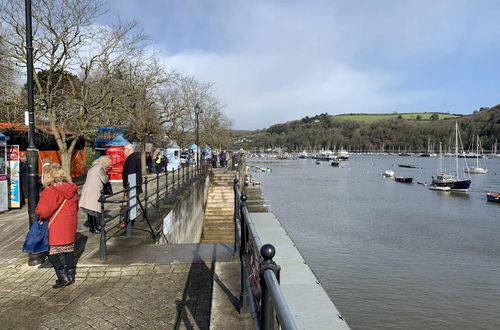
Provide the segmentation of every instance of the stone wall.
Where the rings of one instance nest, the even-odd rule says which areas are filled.
[[[164,234],[167,239],[167,243],[161,236],[159,244],[166,244],[199,243],[202,231],[204,218],[204,212],[206,204],[209,184],[211,176],[207,176],[196,181],[189,187],[174,201],[170,211],[163,219],[162,228]]]

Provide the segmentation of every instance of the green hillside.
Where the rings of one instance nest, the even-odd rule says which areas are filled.
[[[399,113],[385,114],[344,114],[332,116],[332,120],[342,121],[349,120],[358,121],[366,123],[371,123],[384,120],[397,119],[417,120],[426,121],[432,121],[431,117],[435,114],[438,120],[446,119],[455,118],[461,117],[462,115],[451,114],[447,113],[419,112],[421,113],[405,113],[397,114]]]
[[[365,151],[386,149],[391,150],[405,149],[415,151],[426,151],[429,142],[437,146],[441,142],[446,146],[454,130],[455,121],[459,124],[464,146],[471,145],[473,137],[479,135],[483,148],[490,151],[500,135],[500,105],[489,108],[482,108],[469,115],[457,115],[445,113],[368,114],[348,114],[333,116],[326,113],[278,124],[273,125],[266,129],[252,132],[247,135],[241,135],[234,139],[234,148],[263,149],[280,147],[282,150],[293,151],[333,149],[343,146],[355,151]]]

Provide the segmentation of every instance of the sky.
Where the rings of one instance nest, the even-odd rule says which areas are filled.
[[[97,24],[111,24],[119,14],[121,19],[136,21],[151,38],[150,47],[154,48],[166,67],[195,76],[198,80],[214,83],[215,96],[224,104],[223,112],[232,121],[234,129],[262,129],[275,124],[323,113],[333,114],[352,113],[381,113],[434,111],[467,114],[484,106],[500,104],[500,1],[424,0],[350,0],[337,1],[333,0],[286,1],[274,0],[107,0],[108,13],[98,19]]]

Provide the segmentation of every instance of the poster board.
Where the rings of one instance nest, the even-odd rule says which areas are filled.
[[[134,172],[133,174],[129,174],[128,177],[129,186],[132,187],[129,192],[129,198],[128,202],[129,204],[128,206],[130,211],[129,216],[129,220],[135,220],[137,216],[137,200],[136,195],[137,197],[136,188],[136,175]]]
[[[11,146],[7,146],[7,159],[9,180],[8,184],[9,198],[9,208],[20,208],[21,206],[20,166],[19,153],[19,145],[13,145]]]

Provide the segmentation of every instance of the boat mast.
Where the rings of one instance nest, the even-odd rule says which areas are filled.
[[[476,159],[476,168],[479,168],[479,135],[477,135],[477,144]]]
[[[438,175],[442,173],[443,173],[442,162],[442,142],[439,142],[440,147],[438,148],[440,148],[439,151],[440,149],[439,156],[439,171]]]
[[[456,165],[456,177],[458,178],[459,169],[458,168],[458,124],[456,121],[456,133],[455,131],[456,139],[455,147]]]

